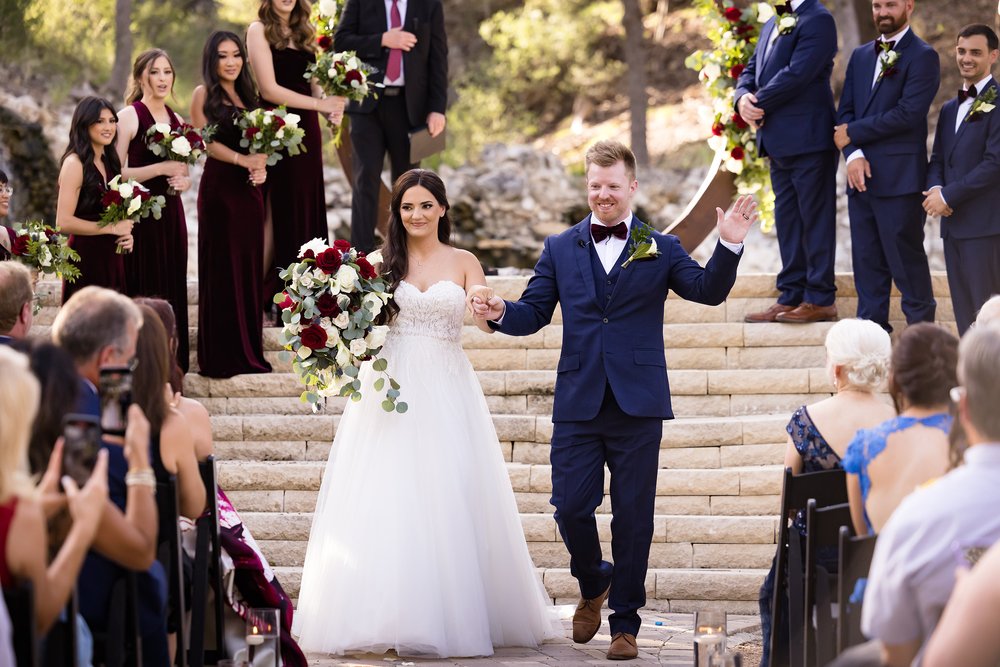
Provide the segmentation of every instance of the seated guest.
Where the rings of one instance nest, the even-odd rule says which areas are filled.
[[[2,596],[0,596],[0,665],[15,665],[16,661],[13,649],[13,633],[12,626],[5,602]]]
[[[105,435],[104,448],[109,454],[109,497],[121,512],[104,514],[120,521],[123,512],[128,526],[119,526],[126,539],[103,540],[105,533],[101,530],[93,551],[89,554],[79,581],[80,610],[93,632],[103,632],[107,627],[111,588],[124,574],[123,567],[141,573],[138,579],[139,614],[144,664],[148,666],[167,665],[169,658],[166,633],[166,577],[162,566],[155,561],[158,521],[155,499],[155,479],[149,463],[149,442],[147,433],[146,447],[122,448],[120,439]],[[75,412],[99,417],[101,409],[98,388],[101,368],[134,366],[138,330],[142,325],[141,311],[129,298],[105,288],[88,286],[73,294],[60,310],[52,326],[53,340],[72,356],[79,376],[79,397]],[[133,405],[129,411],[130,426],[133,411],[148,425],[139,408]]]
[[[848,472],[848,493],[855,532],[859,535],[878,533],[904,497],[920,485],[945,473],[949,466],[949,432],[952,422],[949,406],[949,391],[956,383],[958,339],[948,331],[934,324],[918,323],[904,330],[893,350],[889,389],[899,415],[872,428],[860,430],[848,446],[843,468]]]
[[[1000,385],[995,381],[1000,374],[1000,330],[992,326],[976,328],[967,333],[959,345],[958,380],[961,385],[952,392],[958,404],[958,417],[969,442],[963,465],[904,498],[879,534],[870,571],[862,616],[862,632],[873,641],[846,651],[832,664],[841,667],[864,665],[910,666],[934,631],[955,584],[956,545],[964,551],[977,547],[988,547],[1000,539],[1000,421]],[[946,664],[965,667],[966,663],[948,658]]]
[[[11,247],[13,239],[13,232],[6,225],[4,220],[9,212],[9,205],[13,190],[11,189],[7,175],[3,170],[0,170],[0,260],[9,259],[11,252]]]
[[[872,426],[892,416],[895,411],[876,395],[885,383],[888,372],[891,349],[890,337],[881,327],[867,320],[848,319],[839,321],[830,328],[825,341],[827,356],[827,370],[836,390],[834,396],[796,410],[786,428],[788,441],[784,464],[796,474],[839,468],[848,444],[859,429]],[[770,664],[768,639],[772,622],[772,601],[774,589],[775,561],[760,591],[759,602],[764,640],[764,655],[761,665]],[[805,533],[804,518],[798,515],[794,523],[801,533]],[[785,628],[788,623],[779,619],[779,629]],[[781,663],[780,657],[774,656],[775,665]]]
[[[978,313],[975,322],[976,326],[982,326],[987,322],[1000,319],[1000,295],[994,295],[983,304]]]
[[[33,290],[30,270],[19,262],[7,261],[0,263],[0,344],[9,344],[12,339],[24,338],[30,330],[33,322]]]
[[[977,562],[971,572],[959,571],[954,589],[941,618],[927,644],[922,663],[923,667],[952,667],[957,664],[966,667],[996,667],[1000,662],[1000,633],[996,632],[997,620],[1000,616],[1000,545],[995,545]]]
[[[106,454],[99,455],[93,474],[82,490],[67,477],[62,482],[73,523],[50,565],[45,511],[35,497],[35,491],[24,469],[32,423],[37,410],[40,393],[38,382],[32,375],[25,355],[0,346],[0,585],[7,589],[23,581],[32,582],[34,594],[35,621],[39,634],[45,634],[68,601],[87,552],[96,534],[108,493],[106,475],[108,459]],[[61,466],[61,448],[56,448],[52,466]]]

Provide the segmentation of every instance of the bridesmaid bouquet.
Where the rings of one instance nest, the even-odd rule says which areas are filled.
[[[399,400],[400,385],[386,373],[387,361],[378,357],[386,338],[388,327],[374,323],[392,296],[387,291],[387,282],[372,266],[382,260],[379,251],[366,256],[343,240],[336,241],[331,247],[318,237],[303,245],[297,261],[281,271],[280,276],[285,282],[285,290],[273,298],[282,310],[283,327],[280,340],[286,351],[294,353],[292,368],[306,387],[300,398],[318,410],[319,399],[334,396],[345,396],[356,402],[362,398],[359,372],[363,362],[372,361],[372,368],[385,376],[374,381],[374,389],[380,392],[388,386],[381,406],[388,412],[405,413],[408,405]]]
[[[161,217],[166,200],[164,196],[153,196],[149,190],[133,179],[123,181],[119,174],[111,180],[101,202],[105,208],[98,223],[98,227],[104,227],[125,219],[131,219],[137,222],[141,219],[151,216],[158,221]],[[117,252],[122,253],[119,245]]]
[[[38,220],[30,220],[22,223],[14,223],[13,229],[5,228],[10,240],[12,258],[22,263],[39,274],[53,274],[58,278],[73,283],[81,274],[76,265],[80,258],[77,252],[68,245],[68,238],[59,233],[57,229],[51,227]]]
[[[167,123],[157,123],[150,127],[146,134],[147,147],[156,156],[190,165],[194,164],[206,152],[206,141],[210,139],[215,126],[208,126],[203,130],[199,130],[187,123],[182,123],[177,128],[173,128]],[[177,191],[170,187],[167,191],[167,195],[176,195]]]
[[[317,45],[324,52],[329,50],[333,44],[333,38],[343,7],[343,0],[322,0],[314,6],[312,19],[316,27]]]
[[[303,76],[308,80],[315,80],[327,96],[340,96],[355,101],[361,101],[370,95],[373,87],[382,87],[382,84],[369,83],[369,77],[376,69],[360,60],[353,51],[335,53],[325,52],[318,56],[316,62],[310,65]]]
[[[301,118],[297,115],[289,112],[283,105],[272,110],[256,109],[244,111],[235,122],[241,133],[240,146],[248,149],[251,154],[264,154],[268,156],[267,165],[272,166],[282,159],[281,151],[286,151],[289,156],[295,156],[307,149],[302,144],[306,132],[297,125]]]

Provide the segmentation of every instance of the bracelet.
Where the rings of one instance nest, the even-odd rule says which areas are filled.
[[[239,166],[238,159],[239,157],[239,153],[234,152],[233,160],[233,164]]]
[[[126,486],[147,486],[151,488],[155,488],[157,482],[153,470],[149,468],[128,472],[125,477]]]
[[[314,111],[318,110],[318,104],[319,100],[315,98],[313,98],[314,100]]]

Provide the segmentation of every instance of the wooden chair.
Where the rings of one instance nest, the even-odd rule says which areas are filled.
[[[29,580],[3,590],[4,600],[10,617],[13,640],[13,647],[18,667],[38,667],[39,661],[39,645],[35,617],[35,601],[33,585]]]
[[[832,554],[837,552],[841,527],[851,526],[850,507],[845,503],[819,508],[814,498],[807,501],[806,518],[803,624],[803,664],[807,667],[825,666],[836,656],[836,630],[831,611],[832,576],[836,576],[836,571],[831,573],[820,561],[823,553]]]
[[[847,502],[846,479],[844,471],[840,469],[797,475],[793,475],[790,468],[785,468],[783,481],[778,546],[776,557],[774,594],[772,600],[772,625],[769,639],[771,662],[775,667],[786,665],[800,667],[804,651],[803,640],[804,566],[801,540],[798,532],[791,526],[790,517],[798,510],[804,510],[809,499],[815,499],[818,508]],[[780,641],[779,624],[787,617],[788,643],[784,644]]]
[[[877,535],[869,535],[853,537],[849,528],[845,526],[840,529],[839,540],[839,554],[837,588],[838,592],[837,598],[839,607],[837,623],[837,634],[836,651],[838,655],[849,647],[862,643],[867,640],[861,632],[861,602],[854,604],[850,600],[859,580],[867,578],[877,540]]]
[[[190,645],[188,660],[189,667],[201,667],[205,664],[215,664],[220,659],[228,657],[223,636],[224,626],[224,593],[221,574],[221,548],[217,482],[214,456],[210,456],[198,465],[206,491],[207,511],[197,522],[195,563],[192,595]],[[208,604],[208,589],[210,585],[214,590],[212,609],[214,624],[215,651],[206,651],[205,646],[206,619]]]
[[[159,560],[167,574],[168,582],[169,614],[169,625],[176,628],[176,643],[177,647],[175,663],[181,667],[187,667],[187,658],[188,634],[185,627],[185,621],[187,605],[183,569],[183,559],[181,535],[179,522],[180,516],[179,494],[176,475],[171,475],[167,481],[156,483],[156,498],[159,520],[157,552]]]
[[[79,612],[78,598],[75,588],[65,609],[64,615],[55,622],[43,641],[41,663],[43,667],[77,667],[78,639],[78,624],[77,620]]]
[[[107,629],[102,632],[93,632],[94,645],[93,664],[102,664],[108,667],[141,667],[143,663],[142,652],[142,643],[139,617],[137,573],[130,571],[125,571],[112,586]]]

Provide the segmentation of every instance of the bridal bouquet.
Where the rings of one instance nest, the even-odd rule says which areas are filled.
[[[14,223],[13,229],[5,228],[10,238],[11,252],[13,259],[19,261],[40,274],[53,274],[58,278],[73,282],[79,277],[80,271],[76,265],[80,258],[77,252],[68,245],[68,238],[49,226],[38,220],[30,220],[22,223]]]
[[[310,65],[303,76],[308,80],[315,80],[328,96],[340,96],[355,101],[361,101],[371,94],[373,87],[382,87],[382,84],[369,84],[369,77],[376,69],[360,60],[353,51],[333,53],[328,51],[319,55],[315,63]]]
[[[386,373],[387,361],[378,357],[389,329],[375,322],[392,296],[388,293],[386,280],[372,266],[382,260],[379,252],[365,256],[346,241],[339,240],[330,246],[318,237],[301,246],[298,260],[279,273],[285,284],[285,291],[276,295],[273,300],[282,310],[283,327],[280,340],[285,349],[293,353],[293,369],[307,389],[301,395],[301,401],[311,403],[316,411],[320,399],[332,396],[349,396],[354,402],[362,398],[359,372],[363,362],[372,361],[372,369],[384,375],[374,381],[374,389],[380,392],[388,386],[382,406],[388,412],[405,413],[408,405],[399,400],[400,385]]]
[[[133,179],[122,180],[120,175],[113,178],[108,184],[108,189],[103,196],[101,203],[105,208],[98,223],[98,227],[104,227],[125,219],[131,219],[137,222],[142,219],[152,216],[156,220],[160,219],[166,202],[165,197],[161,195],[153,196],[148,189]],[[117,252],[123,253],[119,245]]]
[[[268,156],[267,165],[272,166],[282,158],[280,151],[286,151],[289,156],[294,156],[306,150],[301,144],[305,136],[305,131],[297,125],[301,118],[297,115],[289,112],[283,105],[272,110],[256,109],[244,111],[235,122],[241,133],[240,146],[248,149],[251,154],[263,154]]]

